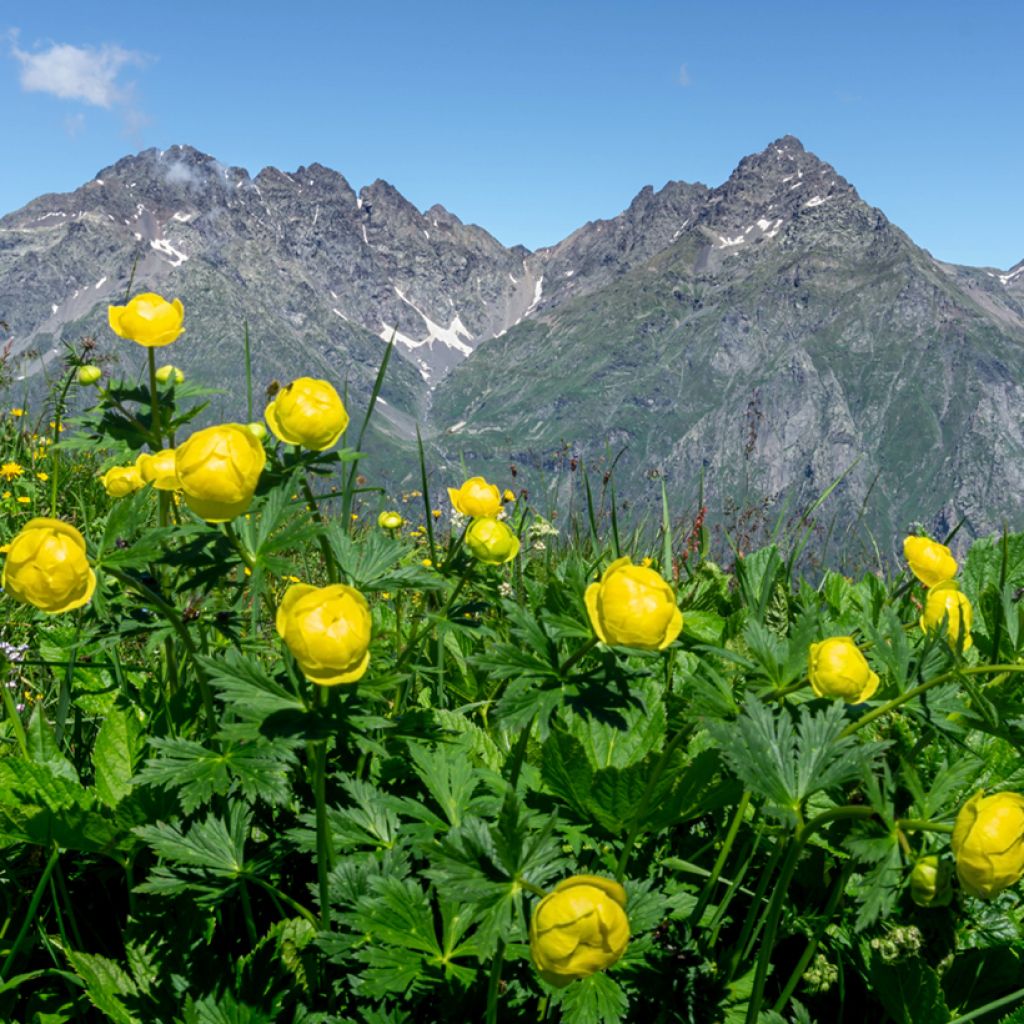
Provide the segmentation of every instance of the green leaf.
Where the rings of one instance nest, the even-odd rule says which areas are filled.
[[[869,949],[867,957],[869,981],[873,991],[884,1007],[894,1024],[947,1024],[952,1015],[944,1000],[936,971],[918,957],[908,957],[891,964],[885,962],[877,952]]]
[[[697,642],[716,645],[721,644],[725,627],[725,619],[715,611],[687,610],[683,616],[683,623],[682,636]]]
[[[306,713],[307,707],[302,697],[284,687],[268,674],[257,664],[233,649],[221,658],[199,658],[202,666],[209,676],[210,685],[219,691],[219,699],[243,720],[253,722],[262,722],[271,715],[277,713]]]
[[[121,1000],[121,996],[137,994],[136,986],[121,967],[115,962],[101,956],[66,950],[66,955],[73,970],[85,984],[87,996],[96,1008],[115,1024],[141,1024],[141,1020],[128,1011]]]
[[[142,726],[135,712],[114,706],[108,713],[97,735],[92,754],[95,776],[95,789],[100,798],[108,807],[114,807],[131,791],[134,772],[141,753]]]
[[[413,767],[451,826],[458,826],[467,812],[471,809],[473,794],[479,782],[479,775],[471,760],[465,754],[465,744],[438,747],[433,751],[411,742],[408,747],[413,762]]]
[[[197,1001],[188,998],[181,1024],[270,1024],[278,1018],[277,1014],[271,1015],[258,1008],[237,1001],[230,992],[225,992],[222,996],[209,995]]]
[[[622,1020],[628,1008],[628,999],[622,989],[607,973],[600,972],[574,982],[564,988],[550,990],[551,1006],[561,1006],[563,1024],[615,1024]]]

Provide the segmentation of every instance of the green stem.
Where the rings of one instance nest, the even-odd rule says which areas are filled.
[[[16,958],[31,926],[35,922],[39,905],[52,873],[58,864],[60,848],[55,846],[48,860],[41,877],[32,895],[25,918],[0,971],[0,981],[6,980],[9,970]]]
[[[962,1024],[974,1020],[1002,1007],[1024,1000],[1024,987],[1006,996],[986,1004],[964,1015],[954,1018],[948,1024]]]
[[[328,877],[333,865],[333,851],[326,805],[326,753],[327,739],[311,741],[309,745],[309,755],[312,773],[316,813],[317,867],[320,903],[320,926],[323,931],[328,931],[330,927],[330,911]],[[325,705],[327,696],[322,687],[317,687],[316,702],[322,709]]]
[[[497,1014],[498,996],[506,945],[504,939],[499,939],[489,978],[485,1019],[485,1024],[497,1024],[498,1018]]]
[[[57,518],[57,500],[59,487],[60,465],[60,454],[56,447],[59,441],[59,435],[61,430],[63,413],[67,394],[75,375],[76,370],[72,370],[65,380],[55,405],[52,432],[52,443],[50,447],[50,478],[51,490],[50,513],[52,518]]]
[[[840,739],[851,735],[868,724],[905,703],[926,692],[934,686],[959,676],[1011,672],[1024,672],[1024,665],[1016,664],[1002,664],[998,665],[977,666],[970,668],[957,668],[941,674],[910,690],[865,714],[845,728],[840,734]]]
[[[245,879],[240,880],[240,892],[242,907],[248,935],[251,945],[254,949],[258,942],[258,935],[254,921],[250,899]]]
[[[715,887],[718,883],[721,872],[731,851],[752,795],[751,790],[745,790],[737,807],[721,849],[712,868],[710,876],[704,886],[692,915],[695,921],[699,921]]]
[[[267,891],[271,896],[281,900],[291,907],[310,923],[316,926],[318,922],[316,917],[312,912],[286,893],[255,875],[247,875],[247,879]]]
[[[591,637],[559,667],[559,675],[564,677],[568,671],[596,646],[599,641],[597,637]]]
[[[951,834],[955,827],[951,824],[937,823],[922,819],[902,818],[895,821],[896,828],[906,832],[919,831],[926,831]]]
[[[153,348],[147,348],[151,405],[151,428],[158,447],[162,447],[162,432],[160,419],[158,385],[156,378],[156,372],[155,353]]]
[[[318,543],[324,560],[325,568],[329,583],[336,584],[339,580],[339,571],[335,557],[325,534],[321,533],[318,536]],[[301,486],[311,515],[315,522],[322,527],[327,526],[319,509],[307,476],[303,472]],[[296,445],[296,455],[300,451]],[[348,532],[348,524],[346,524],[346,532]]]

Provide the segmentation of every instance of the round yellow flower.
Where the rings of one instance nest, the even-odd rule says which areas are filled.
[[[147,348],[166,346],[178,338],[183,331],[183,306],[179,298],[169,302],[156,293],[141,293],[133,298],[126,306],[109,306],[108,319],[111,329],[119,336],[133,341]]]
[[[455,510],[467,517],[493,517],[502,507],[501,495],[496,485],[490,484],[481,475],[466,480],[459,489],[448,488],[449,497]]]
[[[980,898],[990,899],[1024,876],[1024,795],[1012,792],[1002,792],[986,797],[981,790],[970,799],[957,816],[951,841],[960,882],[969,893]]]
[[[113,467],[101,476],[100,480],[108,496],[116,498],[124,497],[142,488],[145,484],[137,465]]]
[[[841,698],[851,704],[861,703],[869,699],[877,690],[879,683],[879,676],[871,670],[866,659],[851,637],[830,637],[809,647],[809,677],[813,691],[818,696],[832,699]]]
[[[245,512],[249,507],[266,461],[266,454],[262,445],[249,430],[239,424],[229,423],[206,428],[195,433],[177,448],[175,462],[178,480],[189,508],[202,518],[210,522],[228,521]]]
[[[602,877],[582,875],[571,877],[561,882],[537,904],[532,914],[529,933],[531,957],[542,977],[551,984],[562,987],[612,966],[626,950],[630,936],[629,922],[625,912],[626,894],[620,883]]]
[[[102,376],[102,371],[98,366],[87,364],[79,367],[77,371],[76,378],[79,384],[86,386],[94,384],[98,382]]]
[[[958,566],[948,547],[922,536],[906,536],[903,546],[904,556],[915,576],[923,583],[929,587],[953,578],[957,572]]]
[[[82,606],[90,601],[96,587],[96,576],[87,559],[85,542],[80,532],[69,524],[51,518],[32,518],[11,541],[0,582],[4,590],[18,601],[30,604],[48,613],[62,613]]]
[[[972,619],[972,609],[968,598],[961,591],[954,580],[946,580],[928,588],[925,600],[925,607],[919,621],[922,630],[928,632],[940,628],[944,618],[948,618],[948,634],[950,645],[955,647],[961,634],[963,638],[962,648],[964,652],[972,646],[972,638],[970,634]]]
[[[182,370],[172,364],[166,364],[156,369],[155,373],[155,377],[158,383],[165,384],[169,383],[178,384],[185,382],[185,376]]]
[[[492,517],[481,517],[473,520],[465,535],[464,543],[476,559],[486,564],[497,565],[510,561],[515,558],[520,549],[520,541],[507,524]]]
[[[402,526],[404,521],[401,515],[395,511],[382,511],[378,517],[378,524],[382,529],[393,530],[397,530]]]
[[[175,449],[163,449],[153,454],[143,452],[137,457],[135,465],[144,483],[152,484],[155,489],[165,491],[174,491],[180,487],[176,467],[176,454]]]
[[[302,376],[281,389],[265,410],[265,418],[274,435],[286,443],[320,451],[326,450],[336,444],[348,426],[349,417],[337,392],[329,382]]]
[[[663,649],[673,642],[682,630],[683,618],[671,587],[654,569],[633,565],[628,556],[610,563],[600,581],[589,585],[583,597],[592,627],[598,638],[606,644],[650,649]]]
[[[307,679],[321,685],[333,685],[357,681],[365,674],[370,660],[369,649],[372,621],[367,601],[356,589],[343,584],[316,587],[308,584],[294,584],[285,593],[276,615],[276,627]]]

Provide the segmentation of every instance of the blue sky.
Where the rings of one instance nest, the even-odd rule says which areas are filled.
[[[1024,5],[1016,0],[881,3],[691,2],[420,2],[283,4],[275,15],[235,2],[105,5],[37,0],[4,6],[0,19],[0,105],[5,154],[0,172],[0,214],[48,191],[71,191],[126,153],[184,142],[253,173],[270,164],[287,171],[316,161],[340,171],[355,188],[384,177],[422,210],[438,201],[464,220],[479,223],[506,244],[550,245],[590,219],[613,216],[645,185],[676,179],[720,185],[743,156],[790,132],[834,167],[868,200],[941,260],[1006,268],[1024,258],[1024,202],[1021,197]]]

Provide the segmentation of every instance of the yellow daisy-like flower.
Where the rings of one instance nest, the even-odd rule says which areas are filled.
[[[0,467],[0,477],[9,480],[24,474],[24,470],[17,462],[5,462]]]

